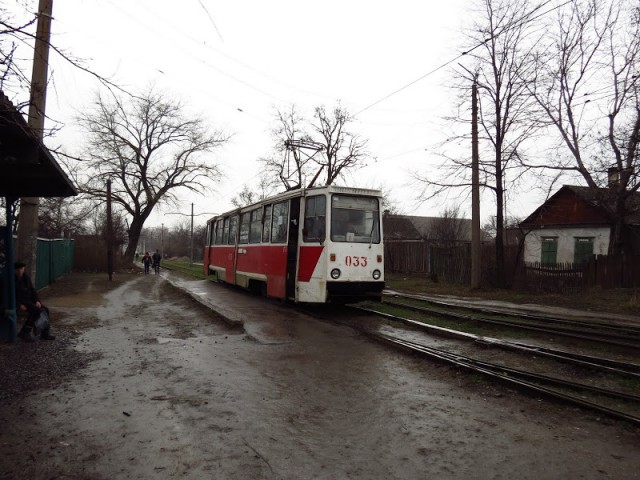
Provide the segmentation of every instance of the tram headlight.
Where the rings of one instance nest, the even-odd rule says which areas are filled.
[[[379,280],[381,277],[381,271],[377,269],[372,272],[372,276],[374,280]]]
[[[332,279],[337,280],[341,275],[341,271],[337,268],[335,268],[331,270],[330,274]]]

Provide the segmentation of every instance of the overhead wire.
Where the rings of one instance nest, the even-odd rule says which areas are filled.
[[[403,91],[456,61],[472,52],[488,42],[493,38],[497,37],[508,30],[522,25],[526,22],[530,22],[539,18],[572,2],[569,0],[548,10],[532,18],[528,18],[532,13],[552,2],[552,0],[548,0],[531,12],[525,15],[519,20],[502,28],[501,31],[483,40],[468,50],[461,53],[454,58],[449,60],[394,91],[386,95],[355,113],[353,116],[355,117]]]

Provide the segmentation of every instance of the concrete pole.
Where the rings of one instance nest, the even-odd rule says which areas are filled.
[[[28,117],[28,125],[42,142],[44,127],[50,32],[53,0],[39,0],[38,15],[31,83],[29,112]],[[39,197],[23,197],[20,202],[19,221],[18,226],[17,259],[25,262],[34,283],[36,283],[36,264],[37,242]]]

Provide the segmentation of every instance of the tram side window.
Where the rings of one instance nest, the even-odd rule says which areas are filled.
[[[271,233],[271,243],[283,243],[287,241],[288,210],[288,201],[284,201],[273,205],[273,213]]]
[[[249,237],[249,243],[253,244],[260,243],[262,234],[262,209],[260,208],[252,211],[251,214],[251,219]]]
[[[264,217],[262,235],[262,243],[268,243],[270,239],[272,205],[266,205],[264,208]]]
[[[239,218],[238,215],[235,215],[230,218],[229,235],[229,240],[228,244],[231,245],[235,245],[237,236],[238,228],[238,222]]]
[[[304,242],[317,241],[321,242],[325,240],[326,228],[326,198],[323,194],[317,196],[307,197],[305,204],[305,213],[303,233],[303,238]]]
[[[246,212],[240,215],[240,227],[239,244],[247,244],[249,241],[250,214],[251,212]]]
[[[225,245],[229,244],[229,224],[230,220],[227,216],[224,220],[223,235],[222,239],[221,244]]]
[[[215,237],[214,241],[215,245],[220,245],[222,244],[223,234],[223,221],[224,220],[220,219],[215,222]]]

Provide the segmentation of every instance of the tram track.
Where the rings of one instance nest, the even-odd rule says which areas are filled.
[[[509,385],[519,390],[547,398],[640,426],[640,364],[546,347],[522,342],[499,339],[432,325],[413,319],[358,306],[351,306],[354,312],[377,316],[383,320],[373,323],[365,319],[339,321],[360,331],[372,339],[407,352],[446,363]],[[497,349],[508,353],[496,354]]]
[[[640,350],[640,328],[630,326],[606,324],[602,322],[587,322],[536,315],[506,313],[501,311],[464,306],[422,298],[412,295],[394,293],[385,295],[384,304],[462,322],[471,322],[496,327],[502,327],[539,333],[557,335],[582,341],[586,341],[626,348]],[[420,305],[410,304],[397,298],[412,300],[420,303]],[[468,311],[473,312],[468,314],[460,311]]]
[[[368,331],[367,334],[379,340],[411,352],[423,355],[493,378],[522,389],[604,414],[610,417],[627,421],[640,427],[640,415],[631,413],[588,400],[583,392],[587,392],[600,398],[605,397],[612,399],[608,402],[620,405],[621,401],[628,403],[633,403],[637,410],[640,410],[640,397],[616,391],[556,378],[479,360],[382,334],[376,334]],[[574,391],[574,394],[566,393],[566,390]]]
[[[421,330],[437,335],[473,342],[478,345],[507,350],[523,354],[547,358],[600,371],[604,373],[612,373],[634,377],[640,380],[640,364],[619,361],[612,359],[583,354],[519,342],[513,342],[500,339],[463,332],[457,330],[431,325],[427,323],[362,307],[351,307],[358,310],[383,317],[390,320],[400,322],[413,328]]]

